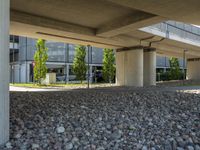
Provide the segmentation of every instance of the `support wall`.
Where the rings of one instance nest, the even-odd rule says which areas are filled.
[[[9,139],[9,34],[10,16],[9,18],[10,11],[9,6],[10,8],[10,0],[0,0],[0,145],[8,141]]]

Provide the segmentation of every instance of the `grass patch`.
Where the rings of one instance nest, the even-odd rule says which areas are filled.
[[[200,84],[190,84],[185,83],[185,84],[179,86],[200,86]]]
[[[42,85],[31,83],[26,83],[28,84],[24,83],[16,83],[14,84],[10,84],[10,86],[25,87],[36,88],[40,88],[55,87],[62,87],[77,86],[84,86],[88,85],[84,83],[82,84],[77,83],[69,84],[58,84],[60,83],[56,84]]]
[[[87,83],[81,83],[83,84],[79,83],[66,83],[68,84],[60,83],[46,85],[42,85],[31,83],[18,83],[12,84],[11,82],[10,86],[22,87],[35,88],[44,88],[59,87],[83,87],[87,86]],[[93,84],[89,84],[92,85],[103,85],[106,83],[91,83]]]

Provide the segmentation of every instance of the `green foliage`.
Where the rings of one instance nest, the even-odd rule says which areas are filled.
[[[110,82],[111,83],[115,76],[115,63],[114,65],[115,61],[115,57],[114,54],[113,49],[104,49],[103,64],[103,77],[106,82]]]
[[[162,70],[157,70],[157,81],[163,81],[176,80],[180,80],[184,78],[184,74],[183,71],[180,70],[180,67],[179,62],[177,58],[173,58],[173,57],[169,59],[170,67],[168,71],[168,68],[166,72],[165,72]]]
[[[171,57],[169,61],[170,65],[170,69],[169,74],[170,80],[179,80],[181,75],[180,67],[179,62],[177,58],[172,57],[172,59]]]
[[[40,84],[41,84],[41,80],[46,78],[47,69],[46,64],[47,59],[48,61],[48,55],[47,53],[48,49],[47,49],[45,40],[41,39],[38,39],[37,44],[36,42],[36,47],[37,49],[34,55],[34,60],[35,64],[34,69],[34,80]]]
[[[165,71],[167,72],[158,72],[157,75],[157,81],[169,81],[170,80],[169,76],[170,78],[170,74],[169,71]]]
[[[76,46],[75,51],[75,57],[73,63],[73,71],[76,76],[76,77],[79,81],[80,79],[82,84],[82,82],[85,78],[86,77],[87,67],[85,62],[86,52],[86,47],[81,45],[77,45],[79,46]]]

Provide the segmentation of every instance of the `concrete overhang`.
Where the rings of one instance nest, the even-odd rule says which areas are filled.
[[[77,44],[90,45],[103,48],[105,47],[118,49],[119,48],[131,47],[139,45],[145,46],[154,41],[159,41],[151,45],[158,49],[158,51],[163,53],[182,56],[182,51],[187,48],[189,51],[188,57],[192,57],[199,56],[199,48],[191,45],[171,40],[160,41],[162,37],[139,31],[138,29],[158,23],[168,19],[176,20],[188,23],[200,24],[199,18],[200,10],[198,7],[200,3],[200,0],[175,0],[162,1],[152,0],[85,0],[33,0],[29,1],[25,0],[11,0],[11,24],[10,33],[12,34],[26,36],[36,38],[43,38],[49,40],[65,42]]]
[[[200,5],[200,1],[198,0],[107,0],[109,1],[119,5],[135,9],[143,11],[149,13],[164,17],[169,19],[170,20],[174,20],[190,24],[193,24],[200,25],[200,18],[199,20],[200,11],[199,7]]]
[[[35,38],[44,38],[50,40],[55,40],[77,44],[91,45],[100,47],[104,47],[119,48],[121,47],[137,45],[139,41],[138,39],[132,39],[127,36],[123,36],[121,35],[145,26],[155,24],[166,19],[153,14],[130,8],[113,3],[106,0],[63,0],[36,0],[27,2],[27,0],[11,0],[11,28],[10,33],[13,34],[27,36]]]

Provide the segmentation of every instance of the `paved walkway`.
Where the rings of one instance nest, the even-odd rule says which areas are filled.
[[[86,87],[55,87],[39,88],[22,87],[13,86],[10,86],[10,91],[27,92],[32,92],[53,91],[66,91],[76,89],[84,89],[82,88],[86,89]],[[170,91],[177,91],[193,93],[200,93],[200,86],[172,86],[173,87],[168,88],[170,87],[162,87],[160,88],[156,87],[152,87],[151,89],[151,87],[148,89],[154,90],[154,89],[158,90],[159,88],[159,90]],[[116,87],[110,86],[112,87],[98,87],[102,89],[103,88],[114,89],[119,88],[121,87]],[[138,88],[141,90],[142,90],[142,88]],[[131,88],[132,87],[128,88],[131,89]],[[135,89],[135,87],[132,88]],[[121,88],[123,88],[122,86]],[[92,87],[91,89],[93,89]]]
[[[26,92],[29,92],[27,91],[32,92],[47,91],[60,91],[61,90],[60,86],[59,88],[36,88],[24,87],[10,86],[10,91]]]
[[[188,93],[194,93],[199,94],[200,92],[200,86],[179,86],[177,87],[171,87],[168,89],[166,90],[174,91],[178,91]]]
[[[29,87],[28,87],[12,86],[14,85],[10,86],[10,91],[25,92],[29,92],[27,91],[31,92],[50,91],[61,91],[76,90],[80,90],[87,89],[87,85],[83,85],[71,86],[64,86],[66,87],[62,86],[46,87],[39,88],[33,87],[35,88]],[[103,88],[107,88],[111,89],[117,87],[113,84],[92,84],[94,85],[90,85],[90,89]]]

